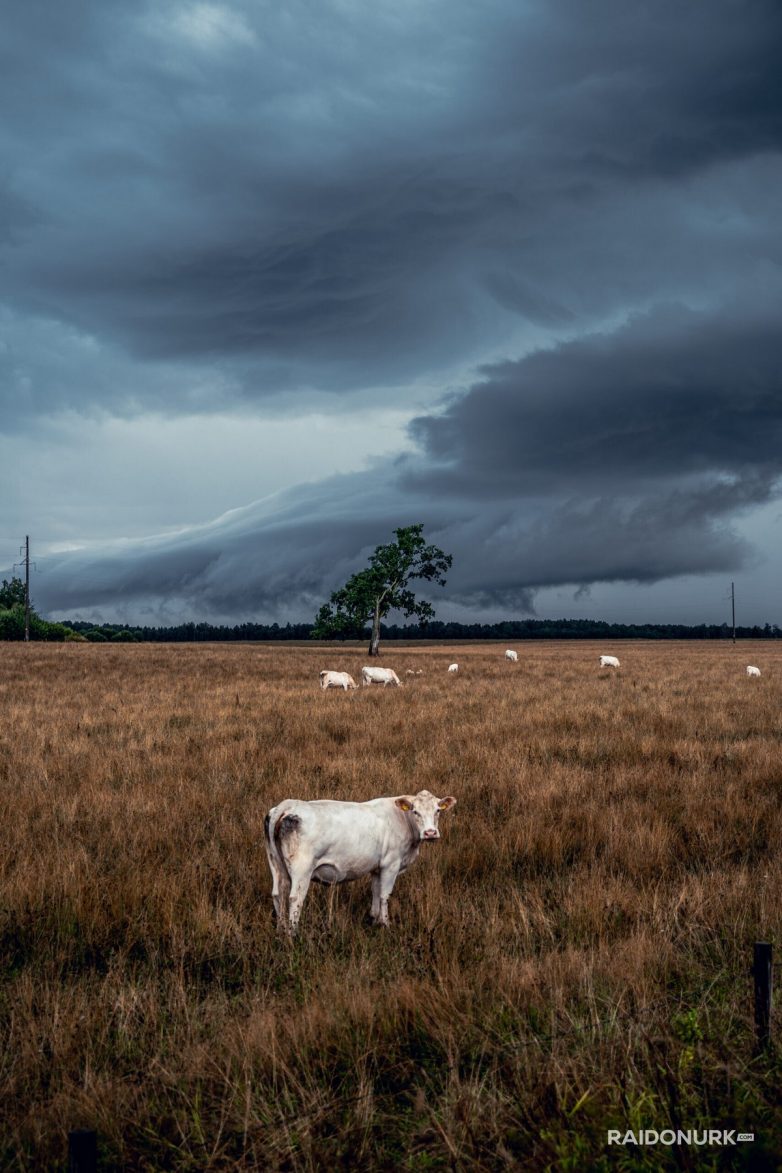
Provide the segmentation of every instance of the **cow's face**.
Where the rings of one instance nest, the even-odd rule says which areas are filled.
[[[447,810],[454,806],[457,800],[451,796],[440,799],[425,790],[414,796],[409,795],[401,796],[395,800],[397,807],[410,816],[419,834],[419,840],[428,840],[440,838],[438,822],[441,811]]]

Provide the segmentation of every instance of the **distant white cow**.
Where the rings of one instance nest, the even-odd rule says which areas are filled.
[[[349,689],[355,689],[358,687],[352,677],[346,672],[327,670],[322,670],[319,675],[320,679],[320,687],[323,691],[329,688],[342,688],[346,691]]]
[[[452,663],[448,668],[448,673],[457,673],[459,669],[458,663]]]
[[[620,662],[617,657],[610,655],[600,655],[600,667],[609,667],[620,668]]]
[[[362,668],[362,687],[374,683],[382,683],[384,687],[390,684],[397,686],[401,686],[401,682],[393,669],[377,667],[365,667]]]
[[[295,934],[302,908],[311,880],[330,885],[372,874],[371,916],[375,924],[388,925],[388,901],[398,876],[416,862],[421,842],[440,838],[438,822],[440,813],[454,806],[457,800],[451,796],[439,799],[424,789],[416,795],[377,798],[361,803],[330,800],[285,800],[271,809],[265,819],[265,845],[272,877],[272,899],[278,922]]]
[[[512,662],[518,662],[518,655],[516,651],[511,649],[505,650],[505,659]]]
[[[755,666],[749,665],[746,669],[747,675],[751,677],[761,677],[761,672],[759,668]]]

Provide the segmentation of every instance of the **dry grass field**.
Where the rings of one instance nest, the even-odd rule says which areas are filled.
[[[780,940],[782,921],[782,645],[518,643],[519,664],[505,663],[501,644],[439,648],[384,646],[381,664],[397,668],[405,688],[319,692],[319,668],[348,669],[358,681],[365,649],[250,645],[0,645],[0,935],[0,1163],[6,1169],[62,1169],[69,1128],[97,1128],[102,1169],[213,1170],[777,1169],[782,1158],[779,1047],[753,1055],[751,948],[754,939]],[[310,890],[296,943],[279,938],[273,924],[262,824],[267,808],[284,797],[363,799],[424,789],[459,799],[441,821],[442,836],[396,884],[389,931],[368,926],[369,882]],[[756,1142],[730,1148],[606,1148],[606,1129],[736,1128],[755,1133]],[[597,668],[601,650],[621,656],[619,673]],[[745,676],[748,662],[762,667],[760,681]]]

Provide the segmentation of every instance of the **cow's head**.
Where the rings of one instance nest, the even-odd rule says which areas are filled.
[[[425,840],[436,839],[440,837],[438,822],[440,812],[447,810],[454,806],[457,800],[452,796],[439,799],[428,791],[424,790],[414,796],[408,795],[401,796],[395,799],[396,806],[410,817],[418,833],[419,840]]]

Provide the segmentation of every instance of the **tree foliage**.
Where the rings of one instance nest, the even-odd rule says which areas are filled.
[[[25,601],[25,588],[24,583],[19,577],[14,577],[9,581],[4,579],[0,588],[0,610],[10,610],[18,606],[24,607]]]
[[[21,579],[15,577],[10,580],[3,580],[0,590],[0,640],[24,641],[25,625],[25,586]],[[31,606],[29,620],[30,639],[34,641],[65,641],[80,640],[79,636],[69,627],[60,623],[49,622],[39,617]]]
[[[24,608],[17,606],[0,609],[0,640],[24,640]]]
[[[361,636],[367,623],[372,622],[371,654],[376,654],[380,635],[380,621],[392,610],[398,610],[407,618],[414,615],[423,625],[434,617],[434,609],[428,601],[417,599],[409,584],[416,579],[445,586],[446,574],[452,563],[452,557],[436,546],[425,542],[422,523],[394,530],[396,541],[375,548],[369,560],[369,566],[353,575],[344,586],[332,594],[330,601],[321,607],[316,617],[312,634],[313,638],[324,639],[339,637]]]

